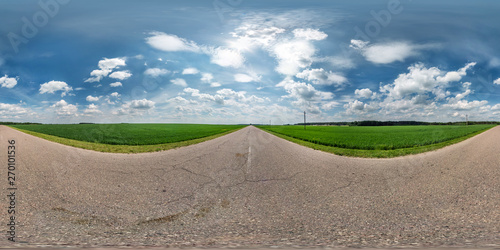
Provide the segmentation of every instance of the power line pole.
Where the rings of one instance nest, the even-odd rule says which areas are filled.
[[[467,127],[469,122],[468,119],[468,114],[466,114],[466,125]]]
[[[304,111],[304,130],[306,130],[306,111]]]

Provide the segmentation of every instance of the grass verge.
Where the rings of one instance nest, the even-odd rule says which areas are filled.
[[[155,152],[168,150],[180,147],[188,146],[217,138],[234,132],[243,128],[239,128],[214,135],[196,139],[183,141],[179,142],[160,144],[154,145],[113,145],[90,142],[81,141],[59,137],[21,129],[13,127],[12,128],[22,132],[28,134],[44,139],[69,146],[85,149],[101,152],[114,153],[125,153],[129,154],[138,153]]]
[[[425,152],[432,151],[454,144],[458,143],[482,133],[496,126],[489,128],[472,133],[462,137],[439,143],[424,146],[420,146],[408,148],[404,148],[391,150],[371,150],[349,149],[329,146],[321,145],[306,141],[298,139],[258,127],[267,132],[276,136],[301,145],[318,150],[331,153],[342,156],[358,157],[367,158],[391,158],[408,155],[424,153]]]

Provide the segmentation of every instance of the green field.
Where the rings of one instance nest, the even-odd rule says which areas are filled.
[[[468,126],[452,125],[437,125],[433,126],[361,126],[353,127],[331,126],[308,126],[306,130],[301,126],[259,126],[259,128],[266,130],[286,139],[308,146],[342,155],[346,155],[366,157],[390,157],[423,152],[446,146],[463,140],[493,127],[497,125],[472,125]]]
[[[77,147],[106,152],[118,152],[131,153],[146,152],[164,150],[172,148],[196,143],[217,137],[231,132],[244,127],[244,125],[211,125],[189,124],[56,124],[52,125],[10,125],[15,128],[27,133],[64,144]]]

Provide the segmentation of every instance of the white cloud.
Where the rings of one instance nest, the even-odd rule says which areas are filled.
[[[168,34],[161,32],[152,32],[150,37],[146,38],[146,42],[151,46],[156,49],[169,52],[176,51],[187,51],[196,52],[201,51],[199,47],[195,42],[186,40],[175,35]]]
[[[218,100],[219,104],[222,100],[223,102],[222,97],[217,98],[214,96],[209,94],[203,93],[199,93],[201,92],[197,89],[189,88],[185,88],[183,91],[186,93],[190,93],[192,97],[196,97],[204,101],[214,101]]]
[[[120,97],[120,94],[118,92],[114,92],[110,94],[110,96],[115,97]]]
[[[358,40],[351,40],[351,47],[361,52],[365,59],[371,62],[378,64],[387,64],[392,63],[397,61],[404,62],[406,58],[413,56],[418,55],[420,50],[434,47],[434,45],[416,45],[406,42],[393,42],[377,44],[369,45],[369,42],[362,41]]]
[[[422,94],[430,92],[436,95],[436,98],[443,99],[450,94],[444,90],[450,82],[462,80],[460,79],[466,75],[466,70],[474,66],[476,63],[469,63],[464,67],[455,72],[444,72],[435,67],[427,68],[421,63],[419,63],[408,67],[409,73],[404,74],[400,74],[393,84],[386,85],[381,88],[381,92],[388,92],[391,97],[396,98],[401,98],[408,95],[415,94]]]
[[[17,85],[18,82],[16,81],[19,79],[15,78],[9,78],[8,75],[6,75],[0,78],[0,86],[3,87],[8,88],[12,88]]]
[[[369,43],[368,41],[356,40],[352,39],[354,40],[351,40],[351,44],[350,47],[355,49],[362,50],[366,48],[366,47]]]
[[[87,96],[86,100],[89,102],[95,102],[99,101],[100,97],[94,97],[90,95],[88,96]]]
[[[376,110],[376,107],[358,100],[354,100],[344,105],[345,111],[346,109],[346,114],[356,114],[358,115],[363,114]]]
[[[262,79],[260,77],[256,76],[252,76],[245,74],[235,74],[234,76],[234,80],[237,82],[247,83],[248,82],[258,82]]]
[[[145,99],[141,99],[143,100],[134,100],[130,102],[130,108],[137,109],[141,109],[145,110],[147,109],[151,109],[155,107],[155,102]]]
[[[171,84],[172,83],[179,86],[185,87],[189,86],[188,85],[184,79],[178,78],[176,79],[171,80]]]
[[[216,88],[214,87],[219,87],[222,85],[220,83],[216,82],[212,82],[211,81],[210,86]]]
[[[51,81],[40,85],[40,89],[39,90],[40,94],[48,93],[52,94],[58,91],[62,91],[62,92],[61,96],[64,97],[69,92],[73,90],[72,87],[68,86],[68,84],[64,82],[60,81]]]
[[[492,111],[500,110],[500,103],[498,104],[497,104],[492,107],[491,108]]]
[[[202,93],[197,89],[189,88],[185,88],[184,92],[189,94],[193,97],[195,97],[204,102],[213,103],[220,105],[243,108],[246,109],[252,108],[252,104],[256,104],[263,103],[270,100],[268,98],[264,98],[258,97],[254,95],[248,96],[246,91],[237,91],[227,88],[219,90],[213,95],[206,93]],[[181,103],[186,104],[185,98],[177,98],[175,99],[171,99],[171,101],[175,101],[177,103]],[[194,104],[198,107],[201,105],[196,102],[191,101],[190,99],[189,103]]]
[[[321,108],[324,110],[330,110],[336,107],[340,106],[340,103],[335,101],[332,101],[322,104]]]
[[[99,69],[95,70],[92,71],[90,75],[92,76],[92,77],[85,80],[85,82],[100,82],[103,78],[108,76],[113,70],[120,67],[121,66],[126,66],[126,63],[125,58],[113,58],[109,59],[107,58],[103,58],[105,59],[99,61],[98,65]]]
[[[113,114],[118,115],[143,115],[151,110],[155,108],[155,102],[147,99],[143,99],[141,100],[133,100],[129,102],[122,104],[121,108],[120,108],[116,111],[113,112]]]
[[[61,100],[55,104],[50,107],[55,108],[56,113],[61,116],[78,116],[77,111],[78,113],[78,107],[72,104],[68,104],[65,100]]]
[[[99,110],[98,106],[94,104],[89,104],[91,105],[88,105],[87,109],[84,110],[84,113],[87,114],[100,114],[103,112]]]
[[[316,51],[313,45],[306,41],[298,40],[300,41],[292,41],[286,42],[276,45],[272,51],[278,61],[278,65],[276,69],[277,72],[288,76],[294,76],[298,73],[304,68],[311,66],[313,61],[313,57]]]
[[[170,71],[165,69],[155,68],[149,68],[143,73],[146,75],[148,75],[154,77],[158,77],[170,73]]]
[[[177,97],[169,99],[167,102],[171,103],[175,103],[186,104],[191,103],[188,100],[180,96],[177,96]]]
[[[133,75],[129,72],[131,71],[125,70],[127,71],[117,71],[112,73],[109,77],[112,78],[120,80],[125,80],[131,77]]]
[[[316,29],[312,29],[308,28],[309,29],[297,29],[293,30],[294,36],[297,38],[302,38],[308,40],[323,40],[327,38],[329,36],[323,32]]]
[[[121,82],[114,82],[116,83],[112,83],[111,82],[110,87],[122,87],[123,86]]]
[[[488,104],[488,101],[485,100],[481,101],[475,100],[473,101],[461,100],[451,104],[445,104],[442,106],[447,107],[457,110],[470,110],[472,109],[481,107]]]
[[[244,64],[245,60],[244,56],[237,50],[219,47],[220,48],[212,49],[210,50],[211,58],[211,62],[223,67],[226,67],[239,68]]]
[[[210,83],[213,79],[214,78],[212,74],[210,73],[203,73],[202,76],[201,81],[206,83]]]
[[[23,108],[23,107],[17,104],[12,104],[0,103],[0,116],[5,117],[18,117],[22,115],[25,115],[29,113],[29,111],[27,108]]]
[[[303,109],[312,114],[317,114],[321,113],[321,112],[318,106],[325,101],[331,100],[333,97],[333,93],[329,92],[325,92],[317,90],[311,85],[303,82],[297,82],[290,78],[287,78],[275,86],[281,87],[289,94],[281,98],[290,98],[295,100],[291,104],[296,107]]]
[[[238,38],[234,42],[230,43],[230,46],[239,50],[248,51],[254,49],[252,48],[258,46],[261,47],[267,47],[274,43],[276,39],[277,35],[284,33],[287,30],[273,26],[269,27],[261,27],[260,25],[250,24],[244,24],[237,28],[234,32],[230,33],[234,38]]]
[[[359,97],[359,98],[363,98],[367,99],[372,97],[374,93],[370,89],[366,88],[364,89],[356,89],[355,91],[355,95]]]
[[[495,80],[494,83],[495,84],[500,85],[500,78],[499,78]]]
[[[456,82],[461,80],[463,76],[465,76],[467,75],[466,71],[476,65],[476,62],[471,62],[473,63],[469,63],[465,66],[457,71],[455,71],[447,72],[444,76],[440,76],[436,79],[440,82],[448,83],[449,82]]]
[[[342,84],[347,82],[347,78],[341,75],[334,73],[330,71],[326,71],[322,68],[320,69],[309,69],[297,74],[296,77],[299,78],[304,79],[318,85],[334,85],[338,86]]]
[[[231,89],[223,89],[216,91],[217,95],[216,96],[224,98],[225,102],[226,103],[230,105],[241,106],[240,104],[243,103],[254,104],[258,103],[262,103],[266,101],[266,99],[258,97],[254,95],[252,95],[249,97],[246,96],[246,91],[235,91]]]
[[[187,68],[183,70],[182,74],[185,75],[194,75],[199,73],[199,70],[195,68],[194,68],[190,67],[192,68]]]

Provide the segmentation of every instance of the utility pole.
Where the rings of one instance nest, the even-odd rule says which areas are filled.
[[[467,127],[469,122],[468,119],[468,114],[466,114],[466,125]]]
[[[306,130],[306,111],[304,111],[304,130]]]

